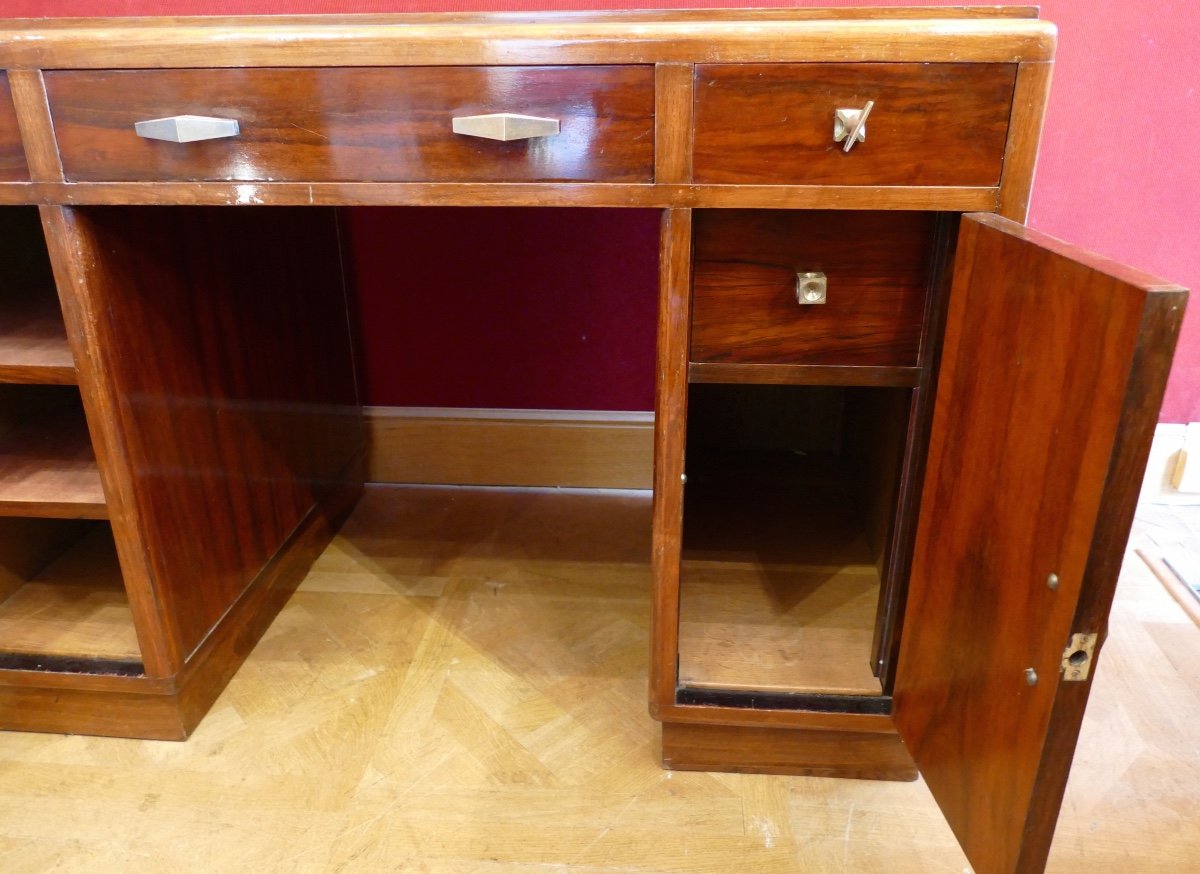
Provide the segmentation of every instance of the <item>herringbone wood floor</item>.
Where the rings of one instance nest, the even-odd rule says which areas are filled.
[[[368,496],[189,742],[181,744],[0,733],[0,870],[7,872],[289,871],[524,872],[962,872],[967,865],[923,784],[663,772],[656,762],[658,733],[645,708],[649,503],[645,495],[376,488]],[[1200,862],[1200,635],[1136,558],[1127,564],[1049,869],[1092,874],[1195,871]]]

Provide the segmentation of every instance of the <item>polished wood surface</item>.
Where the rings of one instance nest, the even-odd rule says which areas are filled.
[[[70,385],[76,382],[75,368],[57,298],[52,290],[46,289],[43,294],[9,298],[0,296],[0,367],[0,383],[21,383]]]
[[[928,213],[883,212],[808,212],[708,210],[697,212],[690,361],[738,364],[807,364],[892,367],[915,366],[923,329],[935,217]],[[821,271],[828,278],[826,303],[800,306],[796,298],[796,274]]]
[[[28,206],[7,206],[0,209],[0,383],[73,384],[76,380],[75,370],[40,223],[36,209]]]
[[[277,182],[159,182],[93,183],[83,182],[62,186],[38,184],[13,190],[0,185],[0,195],[22,203],[37,198],[46,202],[84,205],[159,204],[232,206],[239,205],[263,205],[557,206],[638,207],[685,208],[700,207],[794,209],[995,210],[999,197],[995,187],[762,185],[744,186],[627,183],[477,183],[325,182],[299,183]]]
[[[651,413],[576,411],[369,407],[365,409],[369,451],[367,478],[369,482],[642,489],[652,488],[654,418]]]
[[[6,789],[0,826],[7,870],[31,874],[59,867],[104,871],[243,867],[249,857],[262,869],[489,871],[554,868],[573,874],[691,872],[714,874],[825,872],[959,873],[969,866],[925,784],[660,770],[656,724],[645,718],[645,620],[648,603],[644,504],[633,523],[600,510],[574,522],[589,533],[619,529],[639,537],[640,556],[626,564],[617,548],[602,571],[604,596],[596,598],[590,561],[560,563],[556,577],[521,599],[519,622],[538,631],[521,637],[501,632],[517,572],[498,590],[455,576],[442,537],[418,543],[397,524],[392,502],[371,492],[186,745],[147,744],[83,736],[13,733],[0,734],[0,763]],[[1191,868],[1200,821],[1200,678],[1194,669],[1199,633],[1136,558],[1119,585],[1111,634],[1093,690],[1048,870],[1054,874],[1178,874]],[[561,559],[589,540],[543,528]],[[480,644],[489,634],[506,642],[502,651]],[[225,840],[212,841],[209,827],[221,829]]]
[[[655,183],[687,183],[691,178],[694,99],[693,90],[693,64],[672,63],[655,65]]]
[[[654,585],[651,613],[649,676],[650,712],[655,716],[659,708],[674,704],[677,686],[680,582],[688,390],[687,364],[692,276],[693,213],[689,210],[672,210],[663,212],[660,243],[660,281],[655,408],[653,505],[651,565]]]
[[[40,69],[14,69],[9,71],[8,77],[30,177],[36,182],[59,183],[63,181],[62,165],[47,102],[44,77]]]
[[[1053,61],[1023,63],[1019,65],[1013,100],[1013,113],[1010,121],[1004,169],[1001,182],[1000,200],[996,212],[1005,218],[1024,223],[1027,216],[1033,179],[1049,95],[1053,66]]]
[[[853,612],[852,634],[869,642],[871,601],[837,570],[862,565],[895,580],[906,562],[902,525],[881,512],[896,503],[911,518],[936,344],[935,268],[954,234],[904,210],[1024,209],[1054,28],[997,14],[930,19],[767,13],[698,16],[454,17],[244,20],[218,30],[200,20],[0,26],[0,67],[6,67],[34,184],[5,183],[4,198],[41,202],[65,323],[146,676],[0,665],[0,725],[182,738],[193,729],[283,602],[355,491],[361,436],[331,210],[141,209],[100,204],[610,204],[664,207],[653,548],[651,708],[680,767],[811,768],[819,748],[838,772],[869,772],[899,749],[877,680],[815,686],[836,691],[876,690],[877,713],[839,713],[695,703],[680,695],[675,659],[681,635],[678,572],[688,397],[688,380],[893,384],[913,404],[882,424],[847,419],[847,433],[885,433],[914,447],[902,463],[885,451],[874,467],[902,469],[867,511],[865,559],[838,565],[718,558],[751,576],[784,568],[791,585],[768,591],[769,613],[790,597],[835,626]],[[1036,469],[1012,489],[1031,517],[1039,506],[1078,543],[1092,536],[1089,582],[1073,618],[1102,624],[1137,457],[1165,359],[1173,301],[1159,294],[1129,386],[1100,366],[1131,353],[1123,301],[1101,301],[1113,323],[1101,328],[1060,299],[1018,377],[1047,362],[1030,381],[972,374],[961,426],[971,447],[957,456],[943,433],[932,440],[944,490],[926,489],[924,514],[1007,503],[1013,494],[945,498],[953,483],[984,481],[1008,459],[1037,455],[1048,426],[1027,410],[1087,416],[1060,471],[1084,484],[1068,498],[1111,507],[1094,531],[1063,510],[1063,494]],[[630,530],[561,503],[530,514],[507,498],[486,502],[482,517],[423,498],[386,508],[408,538],[433,540],[435,555],[400,561],[405,586],[449,581],[427,613],[443,653],[461,626],[470,649],[561,678],[572,654],[531,655],[525,639],[552,630],[504,600],[577,573],[558,553],[570,540],[588,545],[587,599],[611,598]],[[1048,843],[1087,686],[1049,694],[1049,671],[1038,689],[1054,710],[1049,730],[1020,737],[1035,761],[1011,768],[1006,751],[983,765],[1008,781],[999,792],[960,776],[955,755],[978,736],[938,710],[938,678],[956,680],[977,668],[954,633],[997,646],[996,671],[1023,657],[1013,622],[985,624],[987,579],[970,594],[934,593],[910,611],[902,646],[947,602],[967,603],[971,619],[928,646],[916,674],[896,669],[910,709],[906,731],[967,850],[1001,870],[1037,867]],[[607,140],[598,106],[581,105],[590,141],[556,165],[525,143],[519,159],[468,164],[444,153],[436,132],[403,151],[392,138],[412,104],[432,115],[539,109],[459,105],[477,90],[545,76],[565,103],[614,98],[625,127]],[[834,310],[802,343],[754,332],[783,323],[765,307],[725,299],[748,265],[782,266],[756,249],[771,233],[719,227],[711,260],[697,208],[760,209],[786,254],[837,225],[817,251],[869,272],[856,303],[892,302],[869,313]],[[457,677],[443,700],[427,669],[407,677],[394,720],[336,725],[371,740],[430,700],[454,737],[486,737],[485,772],[549,783],[567,759],[543,761],[543,750],[564,751],[534,713],[524,717],[533,734],[504,736],[472,696],[493,680]],[[923,544],[947,542],[949,567],[918,551],[917,565],[942,587],[988,559],[993,535],[1024,535],[1023,549],[1004,543],[1006,582],[1053,536],[1023,520],[992,525],[955,526],[949,515]],[[122,112],[218,114],[250,97],[245,140],[177,147],[134,139]],[[727,634],[705,615],[700,643],[721,651],[684,680],[723,690],[765,685],[708,670],[762,665],[751,646],[790,644],[783,636]],[[832,108],[870,88],[878,103],[865,142],[846,155],[831,145]],[[552,613],[586,649],[588,670],[621,629],[573,603]],[[1023,845],[963,822],[1042,786],[1030,804]],[[974,434],[1004,388],[1020,400],[1014,452],[995,433]],[[1020,317],[989,300],[982,360],[1001,360]],[[695,603],[726,620],[743,607],[722,580],[701,579]],[[1006,673],[978,718],[999,735],[1013,702]],[[1061,649],[1061,609],[1032,635],[1053,660]],[[765,684],[778,691],[818,661],[803,653]],[[691,356],[708,323],[718,345],[752,357]],[[1087,402],[1060,404],[1057,394],[1101,373]],[[148,81],[170,82],[169,96],[212,103],[179,108],[160,103]],[[1019,254],[985,272],[988,290],[1028,258]],[[887,210],[904,232],[860,233]],[[842,209],[798,223],[774,209]],[[700,538],[709,551],[738,524],[727,521]],[[432,536],[465,525],[467,549]],[[426,626],[389,617],[384,636]],[[801,592],[813,567],[835,582]],[[692,280],[696,285],[696,345],[688,335]],[[555,77],[587,79],[581,99]],[[709,262],[730,270],[712,284],[701,274]],[[622,666],[644,651],[645,640],[619,651]],[[505,675],[527,700],[544,690]],[[950,710],[980,700],[955,688]],[[872,673],[874,655],[864,642],[861,677]],[[611,727],[612,699],[592,706]],[[885,579],[882,613],[897,616]],[[1088,348],[1074,352],[1076,321]]]
[[[917,770],[897,735],[885,733],[865,733],[833,731],[794,731],[756,727],[697,725],[669,723],[663,726],[663,766],[672,770],[725,771],[747,774],[780,774],[802,776],[911,781],[917,779]]]
[[[960,219],[958,215],[943,213],[937,219],[931,267],[931,279],[924,322],[925,328],[919,356],[919,373],[910,401],[907,419],[906,444],[896,483],[897,490],[890,549],[882,574],[883,578],[873,646],[873,657],[886,692],[890,694],[894,684],[896,663],[907,598],[907,589],[926,462],[926,453],[935,397],[946,311],[953,277],[954,248]]]
[[[104,525],[95,528],[82,540],[0,603],[0,652],[32,655],[38,657],[51,656],[140,661],[140,652],[110,533]]]
[[[57,20],[10,20],[0,26],[0,60],[5,66],[67,69],[185,67],[406,65],[553,64],[629,64],[708,61],[718,57],[725,62],[820,61],[1001,62],[1050,59],[1057,37],[1054,25],[1032,19],[972,15],[931,18],[927,9],[917,16],[837,10],[828,15],[780,9],[745,17],[739,9],[711,20],[677,20],[671,12],[658,11],[623,19],[620,13],[607,19],[543,20],[527,16],[513,20],[448,16],[329,16]]]
[[[119,552],[133,601],[143,600],[162,613],[143,632],[158,639],[168,664],[146,661],[151,676],[173,675],[345,469],[362,445],[334,218],[330,211],[182,210],[147,211],[118,209],[69,212],[63,231],[75,239],[79,261],[65,266],[71,273],[70,302],[78,333],[90,338],[90,359],[80,375],[90,413],[107,404],[100,420],[112,443],[97,447],[102,470],[113,483],[108,491]]]
[[[997,185],[1000,179],[1016,72],[1014,65],[990,64],[701,64],[696,67],[696,117],[694,175],[696,182],[728,184],[803,183],[894,185]],[[868,120],[866,140],[847,153],[833,138],[834,111],[839,108],[861,109],[870,100],[876,101]]]
[[[28,180],[29,176],[15,110],[13,106],[11,91],[7,74],[0,71],[0,182]]]
[[[53,71],[46,73],[47,90],[67,178],[72,181],[206,180],[511,182],[558,181],[650,182],[653,178],[654,71],[650,66],[586,67],[423,67],[380,69],[311,69]],[[506,111],[559,119],[559,135],[504,143],[452,133],[452,117]],[[181,114],[235,118],[241,132],[233,138],[183,144],[142,139],[133,132],[134,122]]]
[[[1103,633],[1103,616],[1116,569],[1109,560],[1125,537],[1118,520],[1129,518],[1136,495],[1127,481],[1145,465],[1142,437],[1151,426],[1182,308],[1182,291],[1126,270],[1114,271],[1098,259],[996,217],[977,216],[962,222],[895,693],[896,724],[977,872],[1036,870],[1050,842],[1087,684],[1061,684],[1059,676],[1064,645],[1072,633]],[[1043,768],[1047,742],[1060,761]],[[1060,578],[1056,590],[1046,584],[1050,572]],[[1030,668],[1037,672],[1035,686],[1026,681]]]
[[[920,378],[920,368],[903,366],[772,364],[752,364],[709,362],[693,362],[688,365],[688,380],[693,383],[729,383],[795,385],[896,386],[915,386]]]
[[[1148,288],[1134,356],[1126,384],[1109,467],[1082,584],[1071,628],[1097,629],[1102,647],[1108,635],[1110,610],[1130,533],[1158,416],[1184,314],[1187,291],[1146,276],[1129,276],[1130,271],[1117,270],[1125,283],[1133,279],[1134,287]],[[1018,863],[1032,867],[1044,865],[1049,849],[1050,835],[1057,821],[1094,676],[1086,682],[1061,685],[1055,700],[1037,779],[1040,791],[1035,796],[1029,820],[1040,824],[1047,834],[1041,841],[1029,840]],[[1040,234],[1022,232],[1032,241],[1040,242]],[[1089,255],[1101,270],[1110,266]]]
[[[69,387],[40,387],[17,385],[0,385],[0,516],[17,516],[73,519],[77,518],[104,519],[109,513],[88,431],[76,393]]]

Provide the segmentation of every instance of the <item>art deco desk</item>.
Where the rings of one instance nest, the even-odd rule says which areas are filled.
[[[650,711],[662,724],[666,766],[911,779],[919,767],[979,871],[1037,870],[1045,861],[1184,303],[1184,291],[1023,229],[1056,34],[1027,8],[976,10],[874,10],[18,22],[0,26],[0,467],[0,723],[4,728],[182,739],[196,725],[348,511],[361,489],[363,436],[335,217],[339,205],[604,206],[661,209]],[[65,551],[78,568],[64,589],[39,574]]]

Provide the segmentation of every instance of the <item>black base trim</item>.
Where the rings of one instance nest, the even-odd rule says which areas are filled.
[[[139,661],[51,655],[35,655],[23,653],[0,652],[0,669],[4,670],[133,677],[144,676],[145,672],[144,664]]]
[[[788,710],[830,713],[870,714],[890,715],[892,708],[892,696],[870,696],[701,689],[685,687],[678,687],[675,702],[680,705],[716,706],[768,710]]]

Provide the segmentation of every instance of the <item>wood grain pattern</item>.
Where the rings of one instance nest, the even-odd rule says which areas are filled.
[[[907,781],[916,780],[917,770],[898,735],[878,733],[796,731],[774,728],[666,723],[663,727],[663,767],[673,770],[728,771],[739,773],[785,774],[807,776]]]
[[[57,299],[53,291],[28,298],[0,298],[0,367],[0,383],[22,383],[70,385],[76,382],[75,368]]]
[[[0,31],[0,66],[68,69],[109,68],[286,66],[536,64],[638,64],[662,62],[864,61],[877,62],[1006,62],[1049,59],[1053,54],[1055,28],[1042,21],[971,16],[939,18],[861,14],[838,20],[843,14],[796,16],[781,9],[739,20],[741,12],[711,20],[678,21],[662,11],[629,20],[501,20],[390,16],[329,18],[320,16],[164,19],[117,22],[101,19],[56,22],[6,21]]]
[[[691,64],[656,64],[655,73],[655,183],[685,183],[691,181],[691,173],[694,100],[692,90],[695,69]]]
[[[38,215],[35,207],[0,207],[0,383],[71,384],[76,381],[75,370]]]
[[[1019,64],[1013,99],[1013,111],[1009,129],[1004,168],[1001,180],[1000,201],[996,211],[999,215],[1021,223],[1026,220],[1049,93],[1053,67],[1053,61],[1044,61]]]
[[[0,386],[0,469],[0,516],[15,516],[74,519],[107,519],[107,505],[84,417],[73,391],[65,388],[38,388],[27,386]]]
[[[67,178],[73,181],[205,180],[226,181],[327,181],[348,180],[477,182],[576,181],[647,182],[653,179],[654,72],[652,67],[428,67],[377,69],[310,69],[53,71],[46,73],[46,84]],[[560,119],[559,135],[507,143],[451,133],[452,117],[507,111]],[[132,130],[136,121],[180,114],[236,118],[242,131],[234,138],[184,144],[141,139]]]
[[[995,185],[999,183],[1017,69],[1012,64],[803,64],[704,64],[696,67],[696,117],[694,175],[696,182],[732,184],[807,183],[894,185]],[[876,103],[867,123],[867,139],[847,153],[833,138],[834,111],[839,108],[862,108],[869,99]]]
[[[798,209],[994,210],[999,192],[995,187],[762,185],[756,186],[724,186],[675,184],[573,183],[470,183],[330,182],[293,183],[281,182],[233,183],[203,182],[107,183],[78,183],[67,185],[0,186],[0,203],[6,196],[13,202],[38,201],[76,205],[173,204],[180,205],[332,205],[583,206],[687,208],[700,207]]]
[[[44,78],[41,70],[27,70],[17,69],[9,71],[9,80],[30,175],[34,181],[55,183],[63,181],[62,165],[48,105]]]
[[[586,531],[620,530],[639,544],[632,561],[561,563],[555,579],[506,608],[516,570],[502,589],[454,579],[444,539],[411,539],[393,506],[368,492],[351,520],[185,746],[8,732],[0,748],[9,806],[0,826],[10,871],[41,871],[56,864],[104,872],[145,868],[147,855],[179,872],[201,864],[236,871],[250,855],[268,870],[316,860],[316,867],[390,871],[424,867],[459,874],[476,869],[560,868],[573,874],[678,870],[716,874],[823,872],[918,874],[962,871],[969,866],[925,784],[660,770],[658,726],[645,717],[644,643],[648,597],[644,505],[634,523],[602,511],[574,523]],[[1136,558],[1122,577],[1104,661],[1092,693],[1048,870],[1180,874],[1191,869],[1200,819],[1200,678],[1191,659],[1197,631]],[[560,558],[588,539],[541,527]],[[196,833],[196,821],[220,821],[227,841]],[[21,715],[27,703],[0,699],[0,711]],[[514,614],[528,634],[514,635],[503,626]],[[71,822],[71,842],[63,846],[63,822]]]
[[[1087,629],[1100,635],[1094,662],[1108,637],[1109,617],[1143,479],[1155,427],[1183,319],[1187,291],[1155,281],[1153,291],[1147,292],[1135,350],[1122,402],[1113,447],[1080,593],[1071,625],[1072,630]],[[1044,866],[1049,853],[1090,692],[1096,677],[1093,669],[1087,681],[1059,685],[1036,780],[1038,788],[1029,815],[1030,828],[1018,864],[1032,868]]]
[[[935,217],[929,213],[853,212],[803,212],[722,210],[697,213],[690,361],[741,364],[812,364],[846,366],[915,367],[923,329]],[[801,306],[795,299],[796,273],[821,271],[829,277],[827,303]]]
[[[909,403],[906,440],[897,488],[891,545],[887,565],[881,574],[883,578],[873,646],[873,658],[886,693],[890,694],[894,685],[896,663],[907,598],[907,589],[926,462],[926,451],[936,389],[945,318],[953,272],[955,243],[960,219],[956,214],[943,213],[937,218],[931,265],[931,278],[924,321],[925,328],[919,355],[919,375]]]
[[[367,480],[373,482],[637,489],[649,489],[652,484],[654,418],[650,413],[532,410],[485,410],[430,408],[370,407],[365,410],[369,449]]]
[[[688,378],[690,383],[732,383],[778,385],[906,386],[916,386],[920,376],[920,368],[900,366],[850,366],[810,364],[735,364],[715,362],[691,362],[688,367]]]
[[[847,447],[831,452],[801,451],[801,435],[769,435],[796,448],[786,453],[751,449],[749,445],[768,439],[757,434],[753,404],[744,402],[729,412],[729,398],[693,396],[689,429],[682,558],[680,570],[679,684],[685,687],[879,696],[882,688],[872,672],[871,639],[880,585],[873,546],[863,525],[868,501],[859,501],[852,478],[866,463]],[[788,418],[780,409],[803,403],[790,395],[773,397],[772,416]],[[817,404],[791,414],[807,420],[820,416]],[[836,399],[836,408],[853,405],[850,399]],[[847,426],[829,423],[835,433]]]
[[[692,277],[692,250],[693,212],[686,210],[672,210],[663,212],[660,249],[660,289],[657,346],[654,457],[654,488],[652,558],[653,590],[651,618],[649,673],[650,712],[655,716],[659,707],[674,705],[676,692],[683,504],[683,485],[687,413],[687,358]]]
[[[16,114],[13,104],[11,89],[7,73],[0,71],[0,182],[20,181],[29,180],[29,175]]]
[[[1059,695],[1069,695],[1082,712],[1079,690],[1060,691],[1059,664],[1070,633],[1097,631],[1103,608],[1080,618],[1076,605],[1094,603],[1090,590],[1112,585],[1106,570],[1092,571],[1094,539],[1104,533],[1104,556],[1119,550],[1120,526],[1108,521],[1130,511],[1137,489],[1107,493],[1110,470],[1131,465],[1117,435],[1152,427],[1155,410],[1148,409],[1166,376],[1160,361],[1135,387],[1129,384],[1139,345],[1154,334],[1144,317],[1159,307],[1182,309],[1179,290],[1130,271],[1110,271],[1102,261],[1000,218],[981,215],[962,222],[909,595],[895,688],[895,718],[906,743],[977,872],[1027,871],[1050,840],[1067,766],[1060,762],[1043,771],[1041,763],[1048,738],[1060,753],[1075,743],[1070,727],[1056,727]],[[1130,390],[1146,400],[1123,415]],[[1056,591],[1045,584],[1049,572],[1060,577]],[[1031,667],[1041,679],[1032,687],[1025,679]]]
[[[67,310],[73,335],[87,338],[80,380],[90,412],[103,423],[96,451],[106,478],[118,548],[141,630],[163,648],[165,663],[146,661],[150,675],[172,676],[278,551],[296,526],[337,482],[362,445],[334,218],[327,210],[104,210],[70,211],[55,231],[80,257],[66,267],[71,281]]]

